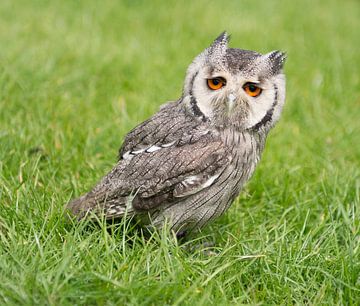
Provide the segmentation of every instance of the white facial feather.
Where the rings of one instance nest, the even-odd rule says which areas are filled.
[[[230,93],[228,96],[228,111],[231,112],[233,108],[235,103],[236,97],[233,93]]]
[[[212,116],[212,110],[213,108],[211,104],[212,99],[220,93],[216,91],[212,91],[207,87],[206,82],[207,77],[204,71],[200,71],[196,77],[193,83],[193,88],[192,93],[195,98],[196,98],[197,104],[200,110],[206,117],[211,118]]]
[[[283,74],[279,74],[266,81],[266,84],[259,84],[264,87],[261,94],[257,97],[247,97],[249,105],[249,114],[245,127],[249,128],[254,126],[260,122],[272,108],[272,124],[278,121],[285,99],[285,79]]]
[[[280,118],[281,113],[284,105],[285,104],[286,92],[286,82],[285,75],[283,74],[278,74],[275,78],[274,83],[278,89],[278,101],[277,105],[274,109],[272,120],[272,125],[274,125]]]
[[[197,106],[202,113],[211,120],[213,116],[214,108],[213,101],[223,101],[227,106],[229,116],[235,108],[240,106],[236,104],[246,103],[247,107],[244,111],[247,115],[242,125],[245,128],[250,128],[255,126],[262,121],[269,111],[271,112],[271,125],[278,121],[285,99],[285,76],[282,74],[278,74],[267,79],[259,81],[257,76],[250,76],[240,71],[236,76],[227,71],[217,72],[216,76],[220,76],[226,79],[226,85],[222,88],[218,90],[212,90],[208,88],[206,80],[211,77],[206,72],[208,68],[203,68],[197,71],[195,78],[192,81],[192,94],[196,100]],[[243,87],[247,82],[256,83],[262,90],[261,94],[256,97],[251,97],[244,91]]]
[[[217,126],[235,125],[241,129],[258,128],[263,125],[270,127],[279,119],[285,97],[285,78],[281,71],[286,56],[283,52],[275,51],[262,55],[255,52],[238,49],[228,49],[228,37],[225,32],[215,40],[213,44],[196,57],[188,69],[185,80],[183,97],[184,101],[190,100],[189,104],[197,117],[200,112]],[[262,91],[258,97],[252,97],[244,91],[243,86],[248,82],[253,83],[260,87]],[[219,77],[226,79],[226,85],[217,90],[210,89],[207,84],[207,79]]]

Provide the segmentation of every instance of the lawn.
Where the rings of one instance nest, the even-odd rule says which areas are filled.
[[[0,6],[0,305],[7,305],[201,305],[258,304],[269,305],[320,304],[360,305],[360,51],[360,5],[357,0],[331,1],[136,1],[36,1],[2,0]],[[269,136],[263,157],[253,177],[227,213],[182,246],[164,230],[146,239],[128,222],[112,225],[77,224],[63,218],[64,205],[71,199],[89,190],[115,163],[118,149],[128,131],[155,112],[163,102],[180,97],[186,67],[223,29],[232,34],[231,46],[263,52],[279,49],[286,51],[287,100],[282,119]],[[216,244],[210,250],[201,246],[210,241]]]

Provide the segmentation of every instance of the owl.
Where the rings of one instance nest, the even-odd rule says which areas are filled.
[[[286,59],[284,52],[274,51],[263,55],[257,52],[228,47],[229,35],[224,31],[212,44],[196,57],[187,69],[182,95],[178,100],[163,105],[158,112],[128,133],[119,151],[118,161],[114,167],[91,191],[68,204],[69,211],[79,219],[103,215],[107,219],[116,219],[125,216],[133,216],[144,227],[153,229],[163,227],[166,222],[179,237],[197,230],[224,213],[239,194],[243,186],[252,175],[260,159],[268,133],[279,119],[285,100],[285,77],[283,73],[283,65]]]

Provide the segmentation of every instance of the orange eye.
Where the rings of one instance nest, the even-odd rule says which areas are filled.
[[[262,89],[253,83],[247,82],[243,87],[244,91],[250,96],[252,97],[256,97],[260,95],[262,91]]]
[[[212,90],[217,90],[221,88],[226,85],[226,80],[224,78],[216,77],[218,78],[208,79],[207,78],[207,83],[208,87]]]

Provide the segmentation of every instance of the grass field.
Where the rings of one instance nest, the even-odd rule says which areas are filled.
[[[234,304],[295,305],[360,305],[360,40],[360,5],[357,0],[331,1],[116,1],[35,1],[1,0],[0,8],[0,305],[138,305],[223,305]],[[87,190],[115,164],[118,149],[124,136],[131,128],[154,113],[163,102],[179,98],[186,67],[193,58],[225,29],[232,34],[231,46],[266,52],[276,49],[287,50],[287,101],[281,121],[271,133],[261,162],[254,176],[228,212],[189,242],[190,247],[180,246],[168,233],[155,233],[148,241],[126,223],[110,227],[73,224],[63,218],[64,204]],[[212,256],[195,246],[207,241],[215,242]]]

